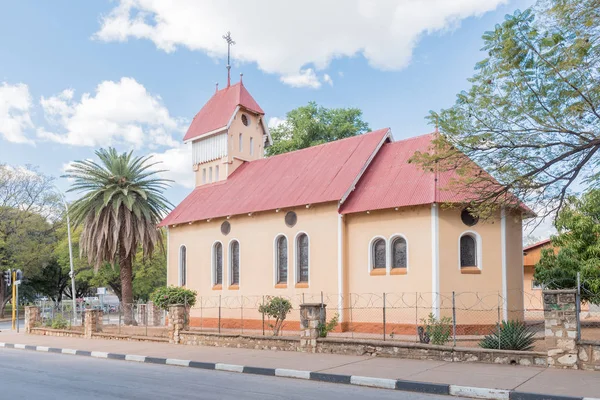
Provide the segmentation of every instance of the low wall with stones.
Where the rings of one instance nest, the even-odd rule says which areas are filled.
[[[79,337],[77,338],[85,337],[83,331],[69,330],[59,329],[55,329],[40,327],[35,328],[31,328],[29,332],[31,334],[48,336],[69,337]]]
[[[219,347],[228,347],[267,350],[299,351],[300,339],[295,337],[276,337],[260,336],[210,333],[189,331],[179,331],[179,343],[189,345],[197,345]]]
[[[394,357],[407,359],[436,360],[450,362],[476,362],[547,367],[547,354],[543,352],[532,352],[501,350],[495,350],[476,348],[467,348],[421,344],[417,343],[395,343],[382,341],[364,340],[353,340],[326,338],[319,338],[317,342],[316,353],[325,353],[355,355],[364,355],[384,357]]]
[[[600,371],[600,342],[580,341],[579,344],[579,350],[578,354],[579,362],[580,367],[585,370]]]

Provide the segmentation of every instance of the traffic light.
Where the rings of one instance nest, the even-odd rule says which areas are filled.
[[[3,272],[3,278],[7,285],[8,286],[10,287],[12,284],[12,272],[10,269]]]
[[[16,281],[20,281],[19,282],[23,279],[23,274],[21,270],[19,269],[17,269],[16,272]]]

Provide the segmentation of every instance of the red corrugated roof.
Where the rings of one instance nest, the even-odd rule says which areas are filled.
[[[543,240],[525,247],[524,246],[523,251],[527,251],[533,249],[543,246],[544,246],[551,243],[551,239],[549,238],[544,240]]]
[[[341,213],[346,214],[373,210],[448,202],[455,203],[465,203],[478,198],[477,188],[471,187],[458,190],[450,182],[461,179],[455,171],[443,171],[438,173],[438,180],[436,184],[434,171],[425,171],[419,164],[407,162],[417,151],[428,152],[435,137],[433,133],[396,142],[384,144],[350,196],[341,207]],[[515,205],[519,204],[526,211],[531,211],[515,199]]]
[[[170,225],[233,215],[340,200],[364,169],[367,162],[388,135],[389,129],[383,129],[377,131],[289,153],[244,163],[225,181],[204,185],[197,188],[189,195],[161,222],[161,226]]]
[[[184,142],[195,138],[207,133],[227,126],[235,110],[238,105],[258,114],[264,115],[264,112],[246,89],[241,81],[231,86],[218,91],[210,99],[195,116],[184,138]]]

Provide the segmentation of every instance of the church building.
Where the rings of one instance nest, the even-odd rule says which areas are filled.
[[[184,286],[197,291],[199,296],[283,296],[289,298],[305,295],[315,300],[322,292],[329,298],[328,315],[337,311],[342,326],[349,320],[348,305],[353,295],[391,293],[419,293],[433,314],[439,317],[447,312],[446,299],[454,292],[498,293],[504,300],[501,309],[503,319],[522,317],[523,302],[522,209],[502,209],[492,218],[480,221],[464,210],[465,194],[443,189],[454,174],[427,171],[408,161],[416,151],[427,152],[435,134],[427,134],[396,141],[388,128],[272,157],[265,157],[265,150],[272,142],[264,112],[241,81],[216,92],[195,116],[183,140],[191,144],[192,164],[189,172],[195,174],[196,187],[160,224],[168,229],[168,285]],[[478,318],[474,314],[463,318]]]

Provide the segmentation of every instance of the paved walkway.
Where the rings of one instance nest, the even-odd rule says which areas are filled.
[[[219,363],[240,365],[263,368],[276,368],[346,375],[393,379],[400,379],[421,382],[449,384],[485,388],[514,390],[524,392],[579,397],[595,398],[600,397],[600,372],[561,370],[545,368],[486,364],[480,363],[457,363],[362,356],[322,354],[314,354],[280,351],[269,351],[233,348],[176,345],[168,344],[29,335],[3,331],[0,334],[0,342],[91,351],[138,355],[164,358],[190,360],[209,363]]]

